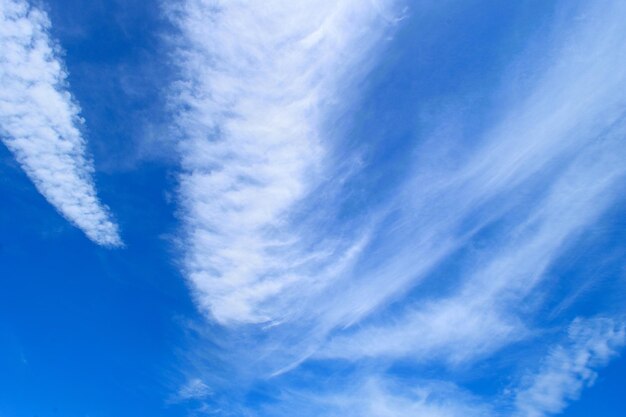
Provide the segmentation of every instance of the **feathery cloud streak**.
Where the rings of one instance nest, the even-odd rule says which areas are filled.
[[[526,88],[502,104],[501,113],[479,136],[460,144],[465,152],[439,164],[430,163],[427,156],[440,153],[441,142],[423,140],[406,181],[394,191],[387,206],[374,208],[368,236],[331,282],[316,294],[299,275],[306,260],[327,257],[301,248],[287,214],[315,184],[316,168],[324,169],[324,143],[316,123],[296,126],[310,126],[319,146],[302,154],[312,158],[277,159],[273,172],[306,172],[288,199],[263,201],[262,194],[280,181],[256,181],[251,162],[271,154],[252,140],[286,120],[267,118],[267,127],[242,110],[272,109],[295,120],[322,120],[303,117],[283,95],[290,83],[258,83],[267,78],[257,60],[267,48],[246,59],[240,55],[238,24],[212,44],[226,57],[244,63],[239,71],[218,72],[227,58],[199,60],[193,50],[189,49],[185,68],[205,68],[207,88],[182,83],[181,95],[205,91],[206,97],[182,102],[179,120],[182,130],[196,133],[182,145],[187,166],[182,188],[191,253],[187,265],[192,280],[200,291],[199,299],[221,322],[274,320],[289,296],[301,301],[297,323],[249,328],[221,340],[240,386],[267,376],[300,375],[317,366],[344,370],[372,366],[378,371],[394,365],[437,366],[447,369],[492,357],[501,349],[533,334],[534,315],[549,296],[545,283],[559,279],[547,274],[567,249],[576,245],[578,236],[594,223],[613,205],[625,178],[626,93],[620,87],[626,80],[623,18],[626,7],[615,0],[591,5],[581,4],[565,35],[557,29],[540,52],[520,65],[533,76],[526,80]],[[346,391],[341,404],[356,404],[368,392],[376,401],[360,415],[412,415],[420,412],[454,416],[466,413],[463,404],[427,404],[414,397],[365,390]],[[244,146],[260,154],[245,154],[225,140],[245,128],[250,135]],[[419,284],[440,278],[433,270],[439,267],[448,272],[437,291],[421,293]],[[345,409],[322,405],[313,415],[345,415]],[[274,149],[291,150],[287,138],[279,135]],[[208,14],[216,20],[228,15],[218,6]],[[213,39],[198,22],[198,39]],[[215,187],[214,178],[228,179],[226,188]],[[223,92],[219,107],[211,91]],[[463,255],[463,265],[454,265],[456,255]],[[278,371],[260,362],[283,365]],[[212,127],[211,140],[205,139],[207,126]],[[262,206],[265,217],[252,215]],[[379,167],[365,166],[365,175]],[[207,381],[207,386],[219,386],[220,381]],[[338,251],[330,251],[329,259],[337,258]],[[212,115],[221,107],[230,111]],[[283,73],[266,70],[276,78]],[[301,80],[291,75],[286,80]]]
[[[306,269],[322,263],[326,253],[307,250],[303,237],[295,231],[290,213],[315,185],[324,169],[324,133],[322,129],[325,107],[331,106],[345,74],[358,72],[365,51],[375,43],[388,23],[383,14],[391,1],[293,1],[276,0],[265,2],[189,0],[169,11],[181,32],[176,55],[180,65],[181,81],[176,85],[173,100],[180,132],[183,173],[180,179],[180,196],[187,233],[184,248],[186,253],[185,268],[202,307],[220,322],[258,322],[281,319],[281,315],[270,301],[285,295],[286,289],[302,282]]]
[[[306,417],[326,416],[331,417],[448,417],[484,417],[494,415],[490,406],[481,403],[469,393],[452,384],[439,381],[421,381],[413,385],[390,378],[374,374],[356,378],[346,385],[331,380],[326,388],[314,393],[295,390],[287,393],[281,403],[271,405],[254,415],[263,416],[293,416],[295,411],[299,416]]]
[[[560,413],[564,410],[568,402],[578,398],[583,388],[593,385],[599,368],[604,366],[614,357],[626,341],[626,327],[623,322],[604,318],[598,318],[587,320],[575,320],[570,327],[568,343],[558,346],[552,350],[537,373],[529,376],[525,386],[518,391],[516,397],[517,417],[541,417]]]
[[[624,38],[626,34],[619,21],[626,11],[622,4],[607,2],[607,7],[588,7],[585,16],[567,38],[556,37],[551,46],[552,54],[527,96],[512,105],[508,113],[463,160],[440,169],[427,164],[428,170],[417,167],[415,177],[407,181],[404,194],[400,194],[397,201],[401,213],[391,225],[395,234],[376,233],[389,239],[381,244],[396,249],[378,265],[365,270],[359,284],[351,289],[348,296],[331,297],[323,310],[355,322],[389,299],[425,279],[433,266],[451,260],[457,250],[469,245],[484,228],[497,223],[501,226],[492,232],[488,248],[476,254],[470,268],[466,268],[457,276],[458,286],[445,296],[420,301],[419,307],[405,307],[402,313],[370,326],[360,325],[357,332],[341,332],[319,355],[347,358],[412,356],[423,360],[436,356],[453,363],[474,358],[515,340],[525,331],[513,307],[541,288],[545,272],[579,233],[594,222],[615,200],[626,176],[624,135],[626,131],[626,95],[619,86],[626,82]],[[435,148],[423,147],[423,154],[437,153]]]
[[[524,374],[513,388],[500,393],[492,402],[464,390],[453,383],[449,382],[414,379],[400,380],[369,371],[354,376],[347,382],[329,378],[322,388],[313,392],[288,391],[283,401],[255,415],[264,416],[293,415],[296,409],[299,416],[346,416],[379,417],[414,416],[452,417],[473,416],[494,417],[498,416],[531,417],[541,417],[561,413],[569,402],[577,399],[583,388],[593,385],[598,371],[615,357],[626,341],[626,327],[622,319],[596,317],[587,319],[577,318],[571,324],[563,340],[553,345],[538,366]]]
[[[107,246],[122,245],[117,226],[112,220],[107,208],[99,202],[92,177],[94,168],[86,156],[85,141],[80,132],[81,120],[78,106],[67,89],[67,75],[59,56],[58,46],[49,37],[50,22],[45,12],[21,0],[0,0],[0,86],[0,136],[40,192],[64,217],[84,231],[87,236],[96,243]]]

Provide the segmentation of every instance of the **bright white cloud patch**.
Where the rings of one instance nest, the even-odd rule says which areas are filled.
[[[185,269],[196,290],[198,302],[220,322],[257,322],[280,318],[269,301],[285,295],[287,288],[302,284],[303,271],[334,250],[327,248],[321,252],[302,249],[306,245],[290,223],[290,210],[311,191],[324,167],[324,133],[321,126],[325,112],[336,100],[334,96],[347,73],[356,73],[363,54],[381,34],[382,29],[388,22],[382,14],[388,6],[386,1],[295,1],[278,0],[258,2],[235,1],[189,0],[170,13],[182,32],[175,57],[179,60],[182,80],[176,85],[174,101],[180,133],[183,170],[180,193],[187,233]]]
[[[504,346],[516,350],[534,330],[536,313],[545,307],[559,281],[560,260],[580,242],[578,238],[613,207],[626,178],[625,111],[626,54],[623,3],[613,1],[581,5],[569,17],[567,31],[554,30],[514,69],[502,75],[504,87],[482,86],[502,100],[496,115],[468,139],[422,137],[406,166],[404,182],[378,185],[390,199],[368,211],[355,208],[346,216],[336,215],[343,197],[323,201],[329,229],[319,230],[298,224],[299,214],[319,208],[309,200],[312,190],[324,193],[328,184],[320,180],[328,168],[327,108],[344,99],[342,86],[353,77],[350,72],[385,30],[379,8],[368,2],[215,2],[190,0],[172,13],[181,31],[177,52],[182,76],[173,96],[182,151],[181,199],[186,232],[184,243],[185,268],[201,306],[221,323],[273,321],[271,326],[226,327],[220,342],[228,353],[224,360],[242,385],[271,375],[274,382],[321,369],[362,370],[374,379],[392,367],[441,367],[455,384],[453,373],[494,357]],[[342,390],[335,396],[312,389],[268,415],[305,415],[297,399],[316,404],[311,415],[467,415],[467,404],[426,399],[391,384],[361,384],[363,388]],[[586,384],[588,371],[602,361],[594,358],[563,378],[564,365],[548,366],[553,404],[534,402],[533,383],[519,393],[516,405],[500,394],[493,409],[517,407],[532,416],[555,412]],[[342,227],[348,216],[358,233],[336,240],[328,230]],[[389,165],[374,161],[358,174],[375,177]],[[571,358],[586,348],[601,359],[596,347],[573,341]],[[489,407],[473,407],[477,415],[491,415]],[[508,84],[523,83],[524,88],[507,91]]]
[[[0,0],[0,136],[37,188],[61,214],[84,231],[87,236],[95,242],[103,245],[114,246],[121,244],[117,226],[112,222],[107,209],[98,200],[92,178],[93,168],[86,156],[85,143],[80,131],[82,121],[79,116],[79,108],[67,90],[66,73],[58,56],[57,46],[49,37],[50,22],[45,12],[20,0]]]
[[[606,365],[608,361],[614,357],[626,341],[626,327],[623,322],[607,319],[595,319],[591,320],[575,320],[569,330],[569,338],[568,342],[555,348],[547,357],[537,374],[530,376],[526,386],[517,393],[516,404],[518,411],[515,415],[521,417],[541,417],[561,413],[570,401],[578,399],[583,388],[590,386],[594,383],[597,376],[597,370]]]

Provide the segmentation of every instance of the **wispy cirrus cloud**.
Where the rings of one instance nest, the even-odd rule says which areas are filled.
[[[206,397],[211,394],[211,390],[202,380],[198,378],[194,378],[189,380],[185,385],[181,387],[174,401],[182,401],[190,399],[201,399]]]
[[[419,417],[423,416],[434,417],[483,417],[493,415],[492,407],[479,401],[469,393],[451,383],[436,381],[401,381],[373,373],[353,379],[346,386],[332,379],[326,388],[315,392],[288,391],[281,402],[272,405],[253,414],[260,416],[291,416],[296,412],[301,417],[316,416],[377,417]]]
[[[464,149],[447,159],[438,141],[425,139],[415,145],[416,152],[402,184],[390,184],[389,201],[361,211],[357,208],[349,222],[337,214],[344,196],[314,200],[310,195],[325,192],[329,146],[326,110],[342,99],[342,85],[350,79],[341,59],[344,47],[362,35],[373,46],[385,27],[374,23],[370,35],[347,34],[352,26],[341,19],[345,11],[363,10],[363,4],[328,5],[310,12],[301,3],[291,9],[280,2],[267,6],[190,1],[173,13],[183,35],[177,52],[183,76],[174,96],[183,160],[180,194],[187,233],[183,245],[186,269],[200,305],[222,324],[219,344],[208,355],[227,364],[228,376],[207,378],[207,386],[240,389],[271,377],[287,404],[271,413],[293,414],[289,383],[318,366],[332,375],[337,369],[365,382],[360,366],[373,366],[370,382],[395,365],[438,366],[450,373],[493,357],[502,349],[537,335],[536,314],[551,295],[547,287],[560,278],[549,273],[562,256],[615,202],[625,180],[626,93],[620,87],[626,80],[623,18],[626,8],[617,0],[590,5],[581,4],[569,15],[567,32],[558,27],[517,69],[532,76],[524,78],[525,88],[507,96],[497,115],[477,137],[452,145]],[[336,397],[312,390],[304,402],[321,401],[314,415],[467,415],[467,405],[424,400],[391,384],[355,384],[364,388],[344,391]],[[307,215],[325,205],[326,225],[307,223]],[[519,76],[514,72],[502,75],[505,91]],[[379,166],[360,166],[363,175],[378,175]],[[486,408],[477,407],[476,415],[490,415]],[[356,48],[354,62],[367,50]],[[237,326],[233,323],[263,323],[256,326]],[[325,75],[336,66],[340,74]],[[348,222],[352,233],[343,233]]]
[[[355,359],[374,356],[412,356],[425,359],[435,355],[455,363],[478,356],[516,340],[525,332],[516,306],[541,288],[546,271],[585,228],[593,224],[603,212],[614,203],[626,176],[626,167],[621,161],[626,152],[622,138],[626,131],[625,113],[626,96],[618,86],[626,82],[624,38],[626,34],[618,21],[626,12],[622,4],[607,1],[603,6],[584,8],[584,17],[564,37],[556,35],[549,42],[550,60],[542,59],[537,67],[527,64],[536,73],[533,85],[524,96],[509,104],[508,110],[464,156],[441,167],[430,164],[427,156],[416,160],[414,173],[399,192],[392,205],[393,219],[374,231],[373,246],[384,255],[357,263],[358,283],[348,282],[343,289],[318,303],[331,322],[360,323],[354,333],[341,331],[319,354]],[[473,257],[471,266],[454,275],[456,285],[443,295],[406,303],[377,323],[363,326],[362,319],[391,301],[397,304],[407,290],[427,279],[433,268],[448,262],[477,239],[487,246]],[[438,154],[439,143],[427,142],[420,150],[421,155]],[[491,227],[491,238],[485,242],[480,233]]]
[[[83,122],[79,115],[79,108],[67,88],[67,74],[60,59],[59,47],[49,36],[50,22],[45,12],[23,0],[0,0],[0,85],[0,138],[10,150],[41,194],[67,219],[81,229],[94,242],[107,246],[118,246],[122,244],[117,226],[112,220],[108,210],[98,199],[93,180],[93,167],[86,155],[86,144],[80,130]]]
[[[578,399],[583,389],[594,384],[599,369],[605,366],[610,360],[614,358],[626,342],[626,326],[622,320],[602,318],[595,318],[586,320],[578,319],[573,322],[570,327],[567,341],[551,350],[536,373],[527,375],[525,383],[519,388],[516,394],[515,403],[517,410],[514,415],[518,417],[542,417],[561,413],[571,401]]]
[[[458,285],[452,293],[409,304],[405,310],[370,325],[360,325],[355,333],[341,332],[317,354],[322,357],[339,357],[351,360],[357,360],[366,357],[412,357],[421,361],[438,358],[453,364],[475,359],[492,353],[500,347],[510,344],[524,337],[527,331],[517,307],[527,298],[535,294],[547,277],[545,273],[576,235],[594,222],[614,199],[626,173],[621,161],[622,135],[626,133],[626,126],[615,126],[611,133],[590,139],[593,143],[586,146],[584,153],[570,160],[533,207],[522,215],[516,214],[515,224],[507,229],[508,239],[478,256],[472,269],[467,268],[462,273]]]
[[[180,31],[175,55],[182,79],[175,86],[172,101],[179,131],[183,173],[180,178],[180,198],[186,231],[184,267],[202,308],[220,322],[259,322],[284,319],[286,313],[272,304],[278,301],[284,308],[289,287],[311,284],[302,278],[325,268],[329,256],[334,256],[352,246],[323,236],[324,245],[297,231],[296,206],[308,196],[323,177],[325,147],[324,114],[337,106],[336,93],[344,83],[353,82],[365,63],[365,53],[380,38],[389,22],[386,16],[392,1],[274,1],[258,3],[189,0],[169,10]]]
[[[280,416],[284,415],[321,416],[395,417],[400,416],[457,417],[468,416],[495,417],[509,416],[520,417],[543,417],[562,413],[569,403],[579,398],[583,389],[593,385],[600,369],[616,356],[626,342],[626,326],[621,318],[594,317],[590,318],[576,318],[558,341],[546,348],[539,348],[548,352],[535,366],[525,370],[512,386],[488,398],[478,396],[449,381],[426,380],[413,377],[399,378],[384,374],[375,369],[365,369],[342,379],[337,377],[341,372],[329,377],[321,386],[307,390],[286,388],[280,400],[252,414],[256,416]]]

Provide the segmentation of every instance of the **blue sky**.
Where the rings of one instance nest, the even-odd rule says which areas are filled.
[[[288,0],[253,1],[183,0],[172,2],[46,0],[0,0],[0,377],[0,417],[242,416],[463,417],[623,416],[625,394],[626,290],[626,141],[626,4],[617,0],[571,1],[517,1]]]

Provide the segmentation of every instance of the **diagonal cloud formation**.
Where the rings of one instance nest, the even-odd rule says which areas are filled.
[[[292,52],[269,54],[254,18],[244,24],[217,6],[183,27],[199,39],[180,53],[191,75],[179,88],[179,128],[189,134],[182,146],[186,170],[181,181],[188,229],[186,266],[201,303],[222,322],[276,319],[275,313],[293,293],[300,302],[298,319],[269,326],[241,327],[220,334],[219,347],[210,351],[210,371],[200,378],[217,393],[225,386],[228,394],[268,375],[288,394],[296,378],[319,377],[305,391],[322,402],[310,415],[342,415],[362,398],[376,398],[369,409],[359,411],[359,415],[467,415],[465,404],[430,404],[392,384],[363,384],[363,389],[320,395],[319,385],[327,385],[327,376],[345,372],[359,381],[385,380],[387,367],[410,365],[414,370],[433,365],[451,372],[495,357],[504,348],[525,350],[537,327],[550,326],[535,316],[555,295],[549,288],[564,279],[557,270],[569,250],[575,250],[581,235],[600,222],[617,201],[625,183],[626,95],[621,87],[626,80],[623,17],[626,13],[623,3],[609,0],[575,7],[565,33],[558,26],[535,56],[524,56],[523,70],[532,74],[521,91],[502,101],[502,111],[469,143],[451,143],[464,150],[444,159],[440,141],[427,139],[419,143],[405,182],[395,188],[388,205],[371,209],[370,234],[355,249],[355,258],[316,294],[294,265],[307,263],[288,213],[314,187],[317,167],[325,168],[319,120],[287,98],[299,73],[278,60],[311,53],[298,43]],[[536,404],[536,413],[550,413],[561,408],[584,387],[589,369],[598,369],[604,361],[593,360],[569,376],[553,379],[557,406]],[[280,135],[287,120],[295,120],[298,129],[311,128],[314,146],[305,141],[292,148],[289,137]],[[521,412],[532,396],[521,387],[517,398],[510,398],[510,392],[494,394],[510,410]],[[283,415],[303,414],[299,398],[303,394],[307,405],[315,400],[298,391],[293,406],[286,404]],[[318,92],[322,105],[336,78],[321,84],[311,83],[306,91]],[[580,332],[573,351],[590,346],[584,337],[596,334],[594,329]],[[213,367],[217,358],[232,366],[224,377],[217,377]],[[272,146],[258,145],[268,132],[278,132]],[[244,27],[254,33],[244,49],[240,43]],[[506,72],[503,82],[514,85],[518,74]],[[211,44],[202,56],[196,50],[202,39]],[[255,174],[269,168],[277,176],[256,178]],[[271,190],[294,190],[282,200]],[[354,375],[368,366],[375,368],[369,376]],[[326,400],[341,402],[337,412]],[[377,166],[365,166],[366,175],[377,170]],[[199,17],[197,9],[187,8],[187,13]],[[200,24],[210,17],[210,30]],[[324,234],[308,229],[316,239]],[[521,370],[511,366],[513,378]],[[492,415],[479,407],[478,415]],[[267,55],[275,58],[262,66]],[[294,158],[271,159],[286,154]],[[316,260],[326,256],[311,252]],[[297,289],[291,290],[293,274]]]
[[[118,246],[122,244],[117,226],[112,220],[107,208],[99,202],[92,177],[94,167],[86,156],[85,141],[80,132],[82,121],[79,115],[79,107],[67,90],[66,73],[60,60],[57,46],[49,36],[50,22],[45,12],[21,0],[0,0],[0,86],[0,137],[40,192],[64,217],[77,226],[93,241],[104,246]]]
[[[507,113],[461,161],[439,169],[423,163],[428,169],[417,167],[415,176],[407,181],[406,191],[397,197],[398,206],[403,206],[393,231],[380,245],[390,247],[389,256],[363,271],[361,283],[330,297],[322,310],[359,324],[354,332],[341,332],[320,352],[320,356],[350,359],[412,356],[421,360],[443,358],[450,363],[457,363],[491,353],[496,349],[513,341],[524,332],[523,317],[514,306],[541,291],[548,277],[546,273],[564,251],[618,199],[626,177],[624,134],[626,130],[626,95],[620,87],[626,80],[623,17],[626,11],[622,2],[609,2],[584,8],[585,16],[565,38],[552,39],[553,57],[541,63],[537,79],[524,97],[510,106]],[[359,322],[368,314],[427,278],[429,271],[436,265],[451,261],[461,248],[471,245],[483,229],[495,224],[486,250],[477,252],[474,262],[458,274],[456,284],[447,294],[404,304],[378,323]],[[422,148],[423,154],[437,154],[431,143]]]
[[[540,369],[534,374],[528,376],[525,385],[521,387],[516,394],[516,410],[515,417],[542,417],[561,413],[566,407],[568,402],[577,399],[580,395],[583,388],[593,385],[597,376],[597,371],[615,357],[626,342],[626,327],[623,321],[614,319],[602,318],[593,319],[577,319],[570,325],[568,341],[554,348],[545,359]]]
[[[295,229],[292,214],[298,203],[309,194],[324,171],[324,134],[322,124],[327,109],[333,107],[337,92],[348,72],[352,81],[363,63],[364,54],[380,37],[389,22],[384,16],[392,1],[293,1],[277,0],[262,2],[190,0],[168,11],[180,30],[176,53],[182,80],[175,85],[172,103],[176,111],[181,147],[183,172],[180,178],[180,197],[186,230],[184,267],[202,308],[221,323],[279,321],[282,314],[270,302],[286,295],[287,289],[302,282],[307,270],[321,266],[329,252],[336,253],[339,243],[331,244],[322,250],[312,249]]]

